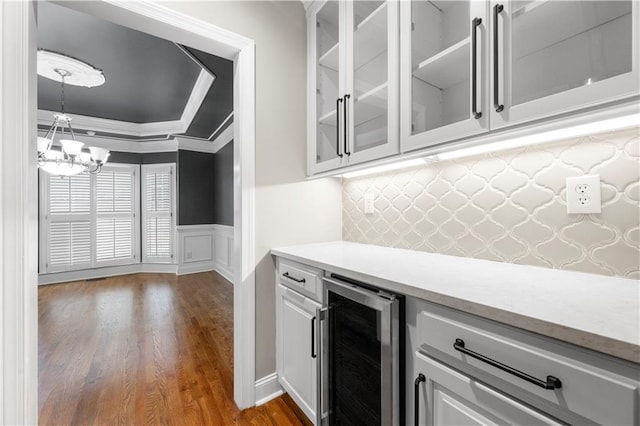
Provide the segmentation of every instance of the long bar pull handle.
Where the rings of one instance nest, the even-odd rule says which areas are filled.
[[[496,112],[500,112],[504,110],[504,105],[499,103],[499,59],[498,55],[499,49],[499,35],[498,22],[499,14],[503,11],[504,7],[502,4],[497,4],[494,6],[493,15],[494,21],[493,42],[494,54],[493,58],[494,66],[494,105]]]
[[[317,383],[319,383],[316,394],[316,425],[322,425],[323,423],[324,408],[323,401],[323,396],[325,392],[325,388],[328,384],[325,381],[323,369],[323,362],[325,362],[323,354],[325,352],[323,340],[322,322],[328,318],[329,307],[315,309],[315,320],[316,329],[314,337],[318,337],[317,348],[321,356],[316,359],[316,371]]]
[[[419,426],[420,399],[419,395],[420,391],[420,384],[426,381],[426,377],[421,373],[419,373],[414,382],[414,425]]]
[[[347,138],[348,132],[348,107],[349,99],[351,95],[350,94],[346,94],[343,99],[344,99],[343,111],[344,113],[343,125],[344,139],[344,151],[348,157],[352,154],[349,150],[348,143],[348,136]]]
[[[316,316],[313,316],[311,322],[311,355],[312,359],[317,357],[315,345],[315,340]]]
[[[286,272],[282,274],[285,277],[299,283],[305,283],[307,279],[303,278],[296,278],[288,274],[290,273]]]
[[[340,103],[342,102],[342,98],[338,98],[336,101],[336,152],[338,157],[342,158],[343,156],[340,149],[341,148],[340,139]]]
[[[480,119],[483,113],[477,110],[477,29],[482,23],[482,18],[474,18],[472,22],[471,35],[472,33],[472,41],[471,45],[472,53],[472,112],[475,119]]]
[[[456,338],[455,342],[453,345],[454,349],[479,360],[495,367],[499,369],[545,389],[553,390],[561,388],[562,386],[560,379],[550,375],[546,376],[546,380],[542,380],[525,373],[478,353],[466,348],[465,343],[462,339]]]

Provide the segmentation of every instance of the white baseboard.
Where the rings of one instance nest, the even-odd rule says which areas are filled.
[[[214,270],[218,273],[224,278],[233,284],[233,274],[230,268],[228,268],[221,264],[217,263],[216,262],[214,269],[212,270]]]
[[[215,262],[211,261],[206,262],[201,262],[187,263],[179,265],[177,269],[176,275],[183,275],[204,272],[211,271],[215,271],[216,267]]]
[[[284,392],[278,381],[277,373],[275,372],[271,374],[255,381],[255,399],[256,397],[255,405],[258,406],[263,404],[271,400],[276,398],[284,393]]]
[[[64,272],[43,274],[39,274],[38,279],[38,285],[45,285],[66,282],[109,277],[137,273],[172,273],[176,274],[178,266],[174,264],[141,264],[136,264],[98,268]]]

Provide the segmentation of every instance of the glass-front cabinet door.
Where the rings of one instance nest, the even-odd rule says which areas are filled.
[[[488,32],[489,24],[487,20],[488,3],[479,1],[444,1],[413,0],[401,2],[401,87],[401,137],[403,151],[425,147],[488,131],[489,121],[489,99],[488,94],[489,70],[487,58],[489,36]]]
[[[309,54],[309,142],[309,174],[314,174],[399,153],[398,111],[399,107],[399,35],[398,24],[399,7],[397,1],[330,1],[313,5],[308,20]]]
[[[327,1],[319,7],[315,14],[311,15],[308,21],[308,36],[309,40],[308,55],[309,66],[308,79],[309,88],[308,123],[308,154],[309,174],[316,173],[337,168],[347,162],[344,157],[342,140],[343,136],[342,123],[342,98],[344,90],[344,73],[340,70],[344,69],[344,32],[341,28],[344,20],[341,1]]]
[[[361,1],[344,2],[346,10],[347,68],[347,92],[343,95],[345,132],[345,151],[349,165],[380,158],[399,152],[398,110],[399,100],[399,64],[398,1]]]
[[[640,2],[635,1],[519,1],[491,2],[492,30],[491,63],[493,76],[492,82],[491,128],[498,128],[619,100],[639,92],[640,80],[639,66],[640,38],[638,30]]]

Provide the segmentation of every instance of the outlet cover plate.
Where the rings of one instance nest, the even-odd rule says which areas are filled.
[[[369,193],[364,195],[364,213],[367,214],[373,214],[374,212],[374,194]]]
[[[566,191],[567,213],[572,214],[594,214],[601,213],[601,196],[600,179],[599,175],[585,175],[583,176],[566,178]]]

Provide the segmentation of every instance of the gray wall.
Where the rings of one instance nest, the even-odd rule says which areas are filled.
[[[177,152],[144,153],[132,153],[126,152],[110,151],[110,155],[108,161],[112,163],[144,164],[177,163]]]
[[[255,214],[256,238],[255,267],[256,287],[256,380],[275,372],[275,284],[274,261],[269,252],[272,247],[341,239],[342,226],[341,211],[341,183],[339,179],[306,180],[306,18],[301,1],[221,1],[211,2],[179,1],[162,3],[163,5],[250,38],[255,41],[256,63],[256,146],[256,191]]]
[[[177,176],[178,184],[177,197],[178,225],[219,224],[233,226],[233,144],[229,143],[215,154],[183,150],[179,150],[177,154]]]
[[[215,203],[214,207],[215,211],[216,224],[234,226],[233,189],[233,141],[226,145],[215,154],[214,161],[214,178],[213,182]]]
[[[215,177],[214,170],[215,164],[214,160],[215,154],[183,150],[178,150],[178,157],[177,171],[178,181],[177,199],[178,207],[178,225],[216,224],[214,181]]]

